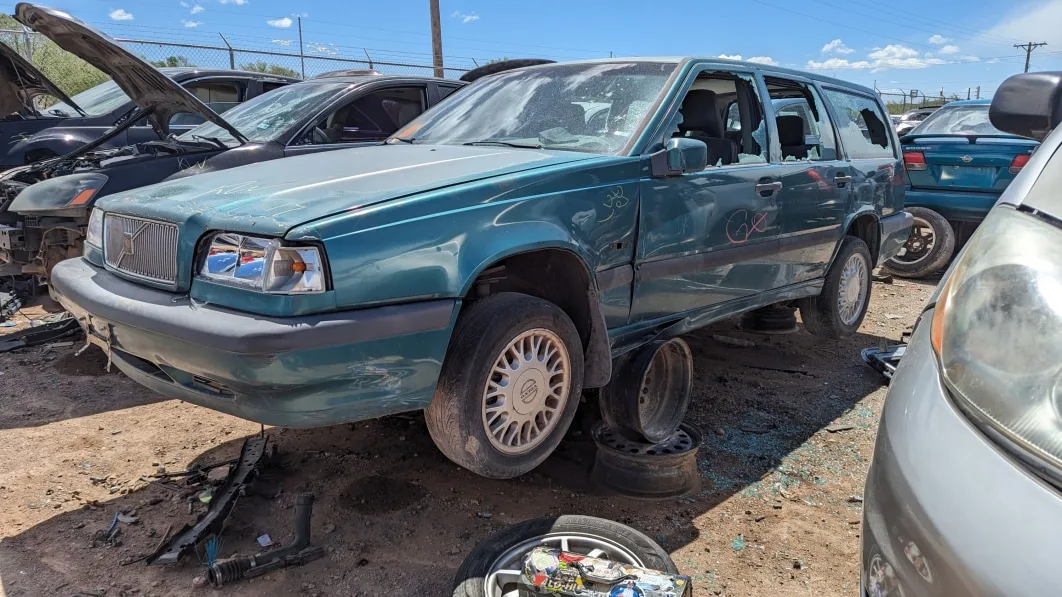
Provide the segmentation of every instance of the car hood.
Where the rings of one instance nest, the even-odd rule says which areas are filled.
[[[164,136],[169,135],[169,118],[175,113],[193,113],[226,129],[238,139],[244,138],[235,128],[188,91],[154,67],[122,47],[107,35],[61,11],[27,3],[18,3],[14,15],[18,21],[50,39],[62,48],[74,54],[111,77],[120,88],[143,110],[151,111],[149,117],[156,129]]]
[[[178,223],[190,231],[216,229],[281,237],[293,227],[327,216],[435,189],[538,168],[600,157],[595,155],[566,151],[435,145],[396,145],[362,147],[270,161],[166,182],[103,198],[98,204],[103,210],[129,215]]]
[[[77,110],[82,111],[69,97],[41,72],[6,44],[0,43],[0,116],[6,116],[15,113],[32,104],[33,98],[39,95],[50,95],[59,99]]]

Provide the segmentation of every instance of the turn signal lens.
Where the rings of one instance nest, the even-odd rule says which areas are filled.
[[[928,167],[925,158],[924,153],[912,151],[904,151],[903,156],[906,169],[910,171],[925,171]]]

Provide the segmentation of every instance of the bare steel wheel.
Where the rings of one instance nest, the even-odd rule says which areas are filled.
[[[425,419],[432,438],[441,451],[457,464],[480,475],[493,478],[511,478],[530,471],[548,457],[560,442],[575,415],[582,389],[583,369],[583,346],[580,334],[566,313],[555,305],[541,299],[518,293],[501,293],[471,302],[462,311],[452,335],[433,400],[425,412]]]
[[[521,454],[536,447],[556,426],[569,396],[571,364],[567,349],[558,335],[546,329],[533,329],[522,333],[506,346],[496,360],[484,390],[482,417],[484,428],[492,445],[501,452],[509,454]]]

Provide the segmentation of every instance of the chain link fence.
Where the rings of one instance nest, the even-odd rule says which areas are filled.
[[[884,92],[879,90],[878,94],[887,107],[890,115],[901,115],[910,110],[925,108],[935,108],[960,99],[967,99],[965,95],[961,97],[957,94],[929,96],[915,90],[907,93]]]

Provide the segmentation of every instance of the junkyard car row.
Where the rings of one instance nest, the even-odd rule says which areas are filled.
[[[1050,588],[1018,558],[1051,558],[1053,540],[1010,514],[1024,508],[1048,521],[1058,517],[1055,469],[1059,458],[1051,395],[1059,354],[1053,339],[1056,235],[1057,132],[1031,153],[1060,119],[1058,76],[1020,77],[1000,89],[996,102],[959,103],[938,110],[901,139],[873,90],[839,80],[760,64],[705,58],[630,58],[507,67],[473,82],[343,71],[300,82],[255,73],[156,70],[106,36],[60,11],[19,3],[16,18],[108,73],[114,80],[69,99],[13,52],[2,53],[4,84],[30,83],[2,101],[21,117],[3,123],[4,136],[25,135],[0,163],[0,273],[44,276],[53,297],[78,320],[88,338],[128,377],[164,395],[268,425],[315,428],[422,409],[434,444],[453,462],[484,477],[511,478],[532,471],[559,446],[587,389],[617,392],[618,368],[690,331],[728,317],[765,309],[799,310],[805,329],[827,341],[857,332],[869,305],[872,270],[884,264],[897,274],[925,276],[948,265],[956,229],[929,214],[975,223],[988,212],[980,232],[966,231],[951,269],[923,315],[892,387],[866,491],[862,594],[949,595],[965,592],[1043,593]],[[990,530],[1035,543],[1036,550],[989,556],[971,546],[995,543]],[[80,148],[44,149],[45,129],[83,131]],[[1022,508],[993,509],[982,479],[1007,488]],[[28,104],[37,93],[57,96],[62,103],[43,113]],[[920,202],[913,214],[905,209],[905,194]]]

